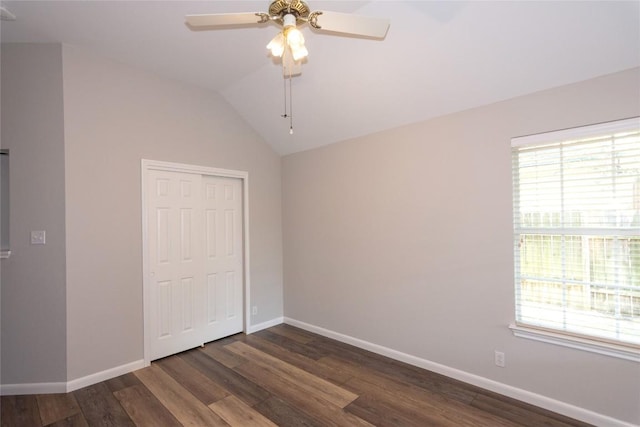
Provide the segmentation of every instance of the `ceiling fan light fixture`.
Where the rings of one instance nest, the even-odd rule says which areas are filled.
[[[308,51],[305,45],[305,41],[304,37],[302,33],[295,25],[295,20],[294,24],[285,26],[282,32],[287,45],[291,50],[292,56],[294,61],[298,61],[308,56]],[[293,16],[291,15],[285,15],[288,16]]]
[[[294,14],[288,13],[289,14],[285,14],[282,18],[282,23],[283,27],[285,30],[292,27],[296,28],[296,17]]]
[[[292,56],[294,60],[294,61],[298,61],[308,56],[308,51],[304,45],[296,47],[291,47]]]
[[[269,49],[274,57],[282,57],[285,47],[285,40],[284,36],[282,32],[280,32],[273,38],[267,46],[267,49]]]
[[[289,48],[294,61],[298,61],[308,56],[308,51],[304,44],[305,40],[301,31],[296,26],[296,17],[292,14],[286,14],[283,18],[283,30],[273,38],[267,46],[271,53],[274,57],[282,57],[285,49]]]
[[[283,31],[285,35],[286,39],[288,45],[293,47],[304,46],[305,40],[303,35],[301,31],[295,27],[287,28]]]

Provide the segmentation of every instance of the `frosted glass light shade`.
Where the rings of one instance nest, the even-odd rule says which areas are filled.
[[[266,48],[271,50],[271,54],[276,57],[281,57],[284,51],[285,47],[285,41],[284,37],[282,33],[278,33],[270,42]]]
[[[294,61],[298,61],[308,56],[308,51],[304,45],[295,48],[291,47],[292,55]]]
[[[308,51],[304,45],[305,41],[304,37],[301,31],[296,28],[296,20],[295,16],[291,14],[288,14],[283,17],[283,31],[276,35],[267,46],[273,56],[278,57],[282,57],[285,49],[289,48],[294,61],[298,61],[308,56]]]

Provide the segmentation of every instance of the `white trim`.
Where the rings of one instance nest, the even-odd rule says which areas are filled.
[[[0,259],[5,259],[9,258],[11,254],[11,250],[1,250],[0,253]]]
[[[640,351],[632,348],[618,345],[581,338],[559,333],[521,326],[513,324],[509,326],[514,336],[552,344],[576,349],[631,361],[640,362]]]
[[[437,363],[346,335],[296,320],[288,317],[284,317],[284,323],[330,338],[400,361],[431,371],[522,401],[590,424],[613,427],[634,427],[634,425],[626,422],[538,394],[521,389],[483,377]]]
[[[14,384],[4,384],[0,386],[0,395],[24,395],[43,394],[66,393],[123,375],[128,373],[145,367],[144,360],[141,359],[136,361],[125,364],[70,381],[66,382],[38,383]]]
[[[607,236],[627,236],[634,237],[638,235],[638,229],[636,226],[632,227],[618,227],[600,228],[586,227],[582,228],[578,227],[526,227],[520,227],[516,224],[514,227],[514,233],[519,234],[540,234],[544,235],[549,234],[564,234],[580,236],[590,236],[594,235]]]
[[[251,334],[259,331],[265,329],[281,324],[285,321],[283,317],[279,317],[254,325],[250,325],[246,332],[247,334]]]
[[[132,362],[112,368],[69,381],[66,385],[66,392],[71,392],[79,389],[85,387],[120,376],[145,367],[145,360],[141,359],[136,361]]]
[[[250,326],[251,319],[250,288],[250,268],[249,270],[250,260],[249,217],[249,190],[248,173],[245,171],[243,176],[238,178],[242,179],[243,185],[243,216],[243,232],[244,238],[243,242],[244,282],[244,299],[245,303],[244,314],[244,332],[247,333]]]
[[[150,310],[145,306],[148,302],[149,284],[149,271],[147,255],[148,251],[147,244],[148,240],[147,231],[146,188],[147,171],[154,170],[198,174],[202,175],[237,178],[242,180],[243,196],[243,225],[244,299],[245,303],[244,314],[243,332],[247,333],[250,326],[250,296],[249,227],[249,172],[194,165],[142,159],[141,164],[141,189],[142,233],[143,285],[143,306],[144,366],[150,366],[150,343],[148,334],[144,327],[151,321],[147,318]]]
[[[0,395],[4,396],[13,395],[25,395],[42,394],[67,393],[67,383],[63,382],[52,382],[50,383],[37,383],[15,384],[2,384],[0,387]]]
[[[218,168],[196,165],[159,161],[144,159],[142,159],[142,167],[147,169],[154,170],[166,171],[216,176],[238,178],[244,179],[248,178],[248,172]]]
[[[618,133],[640,129],[640,116],[631,118],[590,125],[571,128],[512,138],[511,143],[511,147],[521,147],[535,145],[541,145],[547,143],[554,143],[562,141],[568,141],[588,137]]]

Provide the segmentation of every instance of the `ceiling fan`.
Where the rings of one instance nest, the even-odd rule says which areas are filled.
[[[348,35],[358,37],[376,39],[384,39],[389,26],[389,20],[380,18],[327,11],[311,11],[304,0],[274,0],[270,4],[267,12],[257,12],[210,14],[186,15],[186,21],[189,27],[194,30],[201,30],[214,29],[221,27],[257,25],[274,22],[282,26],[282,31],[275,36],[267,46],[273,56],[282,58],[283,69],[285,77],[300,74],[301,62],[309,53],[304,44],[304,38],[298,27],[307,23],[316,30],[331,33]]]

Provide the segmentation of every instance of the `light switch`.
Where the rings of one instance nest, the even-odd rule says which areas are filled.
[[[31,231],[31,244],[34,245],[44,245],[46,242],[46,233],[43,229],[38,231]]]

